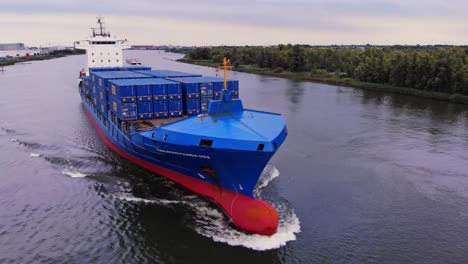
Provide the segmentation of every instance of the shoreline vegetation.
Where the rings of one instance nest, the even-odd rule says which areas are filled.
[[[305,48],[300,45],[281,45],[277,47],[229,47],[197,48],[186,53],[184,58],[177,60],[181,62],[210,67],[215,67],[219,66],[224,56],[229,57],[235,71],[264,75],[283,78],[316,82],[350,87],[383,92],[388,92],[421,97],[457,103],[468,104],[468,48],[462,47],[394,47],[358,49],[314,48]],[[248,55],[252,58],[244,58]]]
[[[72,55],[86,54],[84,53],[86,52],[79,50],[63,50],[59,51],[55,51],[48,53],[50,54],[39,55],[35,55],[19,57],[16,57],[8,59],[0,60],[0,67],[9,66],[19,63],[33,61],[37,61],[53,59],[67,56]]]

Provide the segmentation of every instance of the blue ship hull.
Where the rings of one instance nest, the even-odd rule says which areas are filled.
[[[122,156],[139,165],[179,183],[194,192],[212,199],[221,207],[237,226],[248,232],[270,235],[276,232],[278,221],[277,213],[270,205],[253,197],[253,191],[263,170],[277,149],[285,139],[287,134],[285,125],[275,138],[268,144],[262,144],[264,149],[251,148],[251,142],[241,138],[237,141],[230,142],[225,139],[215,141],[215,143],[225,144],[226,148],[199,146],[198,143],[203,136],[183,133],[186,127],[194,127],[190,122],[200,123],[200,117],[190,117],[159,128],[142,132],[128,131],[123,128],[122,123],[112,122],[111,111],[107,113],[108,119],[94,105],[91,99],[80,89],[82,101],[85,110],[99,134],[109,147]],[[249,110],[251,115],[256,114],[261,115],[266,113]],[[239,142],[239,149],[235,146],[234,142]],[[233,119],[228,116],[223,118],[227,120]],[[191,139],[198,144],[190,143]],[[178,130],[178,126],[183,128]]]

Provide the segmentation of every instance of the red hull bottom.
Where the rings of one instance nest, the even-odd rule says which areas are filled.
[[[276,233],[279,222],[278,212],[269,204],[261,200],[246,196],[208,183],[180,173],[161,167],[140,159],[125,152],[108,139],[104,132],[100,128],[87,108],[83,106],[88,117],[97,131],[99,135],[108,147],[124,158],[148,170],[163,176],[202,196],[208,197],[218,204],[231,219],[235,225],[245,232],[250,233],[264,235],[272,235]]]

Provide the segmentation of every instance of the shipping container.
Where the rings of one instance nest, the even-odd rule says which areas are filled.
[[[112,112],[118,117],[123,120],[134,120],[138,119],[137,106],[137,104],[133,103],[123,103],[119,100],[117,100],[113,97],[110,97],[110,107]]]
[[[130,66],[126,66],[120,67],[121,70],[136,71],[151,71],[151,67],[144,66],[132,65]]]
[[[167,117],[168,115],[168,101],[164,100],[158,100],[153,102],[153,107],[154,117],[156,118]]]
[[[89,68],[89,70],[90,74],[94,72],[98,72],[115,71],[119,71],[120,69],[120,67],[99,67],[95,68]]]
[[[200,101],[200,113],[204,114],[208,113],[209,101],[210,103],[211,99],[203,98]]]
[[[168,103],[168,114],[170,117],[181,116],[182,116],[183,108],[182,101],[180,100],[169,100]]]
[[[91,78],[88,76],[83,76],[82,79],[82,85],[85,87],[90,87]]]
[[[175,82],[163,79],[157,78],[147,78],[143,79],[139,79],[138,81],[139,83],[149,85],[151,88],[152,93],[153,97],[153,100],[166,100],[168,97],[168,93],[170,93],[171,97],[171,99],[180,99],[182,98],[181,93],[181,89],[180,84],[179,84]]]
[[[194,96],[188,96],[190,93],[188,89],[192,86],[198,86],[199,91],[200,93],[200,97],[211,98],[219,99],[221,95],[221,92],[224,88],[224,79],[217,77],[205,76],[203,77],[198,77],[176,78],[167,78],[170,80],[179,82],[183,85],[184,95],[187,95],[186,98],[194,98]],[[238,96],[238,81],[234,80],[228,80],[228,89],[231,84],[235,92],[232,93]]]
[[[168,70],[142,70],[140,71],[134,71],[136,72],[148,75],[149,76],[159,78],[167,78],[186,77],[201,77],[202,75],[190,73],[181,72]]]
[[[151,78],[147,75],[141,74],[136,72],[128,71],[106,71],[102,72],[95,72],[91,73],[91,77],[94,78],[93,82],[96,82],[98,86],[106,88],[109,92],[110,89],[108,85],[108,81],[110,80],[117,79],[132,79],[147,78]]]
[[[120,80],[122,79],[118,79],[116,80],[109,80],[109,84],[110,88],[109,92],[109,96],[124,103],[135,103],[136,101],[136,94],[134,82],[126,80],[127,79]]]
[[[166,100],[167,98],[167,84],[156,84],[152,86],[152,90],[153,98],[155,101],[160,100]]]
[[[152,102],[152,87],[148,84],[147,79],[119,79],[117,80],[109,80],[110,96],[116,96],[122,98],[122,102]]]
[[[237,80],[228,80],[227,85],[228,83],[228,89],[230,92],[231,98],[234,99],[238,99],[239,97],[239,81]]]
[[[99,98],[97,99],[103,102],[108,102],[108,95],[105,89],[106,88],[100,87],[98,85],[97,89],[97,93],[96,97]]]
[[[166,85],[167,89],[167,93],[169,101],[170,100],[178,100],[182,99],[182,87],[180,83],[173,82],[170,84]]]
[[[91,92],[93,97],[98,97],[99,92],[98,91],[97,84],[96,86],[93,82],[91,85],[92,86],[92,90]]]
[[[200,99],[188,99],[184,101],[184,113],[187,115],[195,115],[200,114]]]
[[[200,83],[200,96],[203,98],[208,98],[212,99],[214,95],[214,88],[213,83],[209,82],[204,82],[206,83]]]
[[[91,95],[91,78],[89,76],[86,76],[82,77],[82,91],[83,91],[85,95]]]
[[[153,96],[153,90],[151,85],[135,85],[136,98],[137,102],[152,102]]]
[[[151,102],[138,102],[137,105],[138,119],[148,119],[153,118],[153,103]]]
[[[102,102],[98,100],[96,106],[96,107],[101,114],[105,117],[107,118],[108,117],[108,113],[107,108],[108,110],[107,104],[106,102]]]

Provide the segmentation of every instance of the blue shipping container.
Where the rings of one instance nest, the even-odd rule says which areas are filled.
[[[203,114],[208,113],[208,109],[209,103],[211,100],[206,98],[202,98],[200,102],[200,112]]]
[[[137,101],[140,102],[151,102],[152,100],[153,94],[151,85],[135,85],[135,89]]]
[[[188,115],[195,115],[200,114],[200,99],[186,99],[184,103],[184,113]]]
[[[92,84],[92,89],[91,94],[92,92],[93,97],[97,97],[99,93],[98,90],[97,86],[93,83]]]
[[[189,99],[200,98],[200,87],[198,83],[190,83],[188,84],[183,84],[182,87],[184,98],[188,100]]]
[[[205,82],[207,83],[200,83],[200,94],[202,98],[213,98],[214,94],[214,87],[213,83],[209,82]]]
[[[168,103],[169,116],[172,117],[178,116],[182,116],[183,109],[182,102],[181,100],[169,100]]]
[[[190,73],[181,72],[168,70],[142,70],[140,71],[136,71],[136,72],[148,75],[149,76],[155,77],[158,78],[167,78],[186,77],[201,77],[202,75]]]
[[[110,103],[111,111],[119,117],[120,119],[125,120],[136,120],[138,117],[137,108],[137,104],[133,103],[123,103],[119,100],[114,99],[116,98],[111,97],[110,99]]]
[[[128,80],[110,80],[109,82],[110,88],[109,95],[117,100],[119,100],[124,103],[127,103],[136,102],[136,91],[135,86],[131,83],[133,82],[128,82]]]
[[[154,101],[153,106],[154,117],[157,118],[163,117],[167,117],[168,115],[168,102],[165,100],[156,100],[158,101]]]
[[[151,78],[147,75],[141,74],[136,72],[128,71],[123,70],[125,71],[113,71],[95,72],[91,73],[91,77],[94,78],[93,81],[98,83],[96,84],[109,90],[108,84],[109,80],[126,79],[128,79]]]
[[[83,77],[82,78],[82,89],[85,95],[91,95],[91,78],[89,76],[85,76]]]
[[[183,86],[183,90],[185,98],[199,98],[197,97],[213,98],[216,91],[221,91],[224,86],[224,81],[222,78],[205,76],[206,77],[198,77],[176,78],[169,78],[169,80],[180,82]],[[198,88],[192,88],[196,86]],[[197,93],[197,95],[193,94]]]
[[[136,71],[151,71],[151,67],[144,66],[132,65],[130,66],[126,66],[120,67],[121,70]]]
[[[152,91],[153,97],[155,101],[158,100],[166,100],[167,98],[167,85],[165,84],[154,84],[156,85],[152,85]]]
[[[113,71],[117,71],[121,69],[118,67],[100,67],[98,68],[89,68],[89,70],[90,74],[94,72],[98,72]]]
[[[98,92],[97,96],[98,100],[103,101],[101,102],[106,102],[107,104],[109,96],[108,95],[107,91],[102,87],[97,87]]]
[[[141,102],[137,103],[138,118],[140,119],[144,119],[153,118],[153,103],[151,102]]]
[[[108,113],[107,108],[108,110],[107,103],[99,101],[97,101],[97,103],[96,107],[101,114],[107,118],[108,117]]]
[[[169,84],[166,86],[167,88],[168,99],[173,100],[178,100],[182,99],[182,88],[181,84],[177,83],[171,83],[173,84]]]
[[[229,90],[231,94],[231,98],[236,99],[240,98],[239,97],[239,81],[237,80],[228,80],[227,85],[228,83],[228,90]]]

